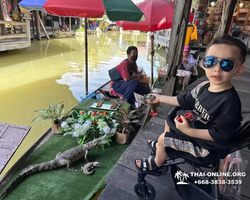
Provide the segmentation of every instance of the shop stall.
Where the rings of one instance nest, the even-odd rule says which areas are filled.
[[[24,14],[21,11],[18,6],[18,0],[0,0],[0,51],[6,51],[14,49],[18,49],[25,48],[30,46],[30,18],[28,13]]]

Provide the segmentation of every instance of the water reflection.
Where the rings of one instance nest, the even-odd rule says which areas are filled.
[[[15,161],[45,132],[50,125],[49,120],[42,125],[38,124],[30,124],[31,120],[35,117],[34,110],[42,108],[47,108],[50,102],[57,103],[64,100],[66,109],[69,109],[77,104],[78,100],[85,94],[84,87],[85,89],[84,74],[85,58],[84,35],[73,38],[65,39],[44,40],[32,42],[31,47],[23,50],[19,50],[11,51],[7,54],[4,53],[0,54],[1,63],[0,68],[0,122],[9,123],[27,126],[31,125],[32,129],[11,161],[1,176],[5,173],[9,167],[13,165]],[[121,62],[126,56],[126,50],[128,46],[133,45],[137,46],[139,50],[138,66],[143,67],[150,77],[150,63],[148,50],[147,33],[125,34],[121,36],[119,32],[108,32],[108,33],[88,36],[89,54],[89,92],[91,92],[109,80],[107,71]],[[156,53],[155,65],[158,66],[161,62],[165,62],[164,55],[164,50]],[[157,54],[163,56],[157,58]],[[156,76],[156,68],[154,73]]]

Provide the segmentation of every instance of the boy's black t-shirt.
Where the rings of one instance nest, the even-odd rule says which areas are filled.
[[[193,123],[194,128],[201,129],[208,129],[209,132],[214,141],[210,141],[194,138],[197,143],[202,147],[206,148],[213,147],[218,147],[223,146],[223,148],[227,147],[227,142],[236,136],[237,129],[238,129],[242,120],[241,111],[241,102],[239,97],[234,87],[221,92],[210,92],[208,89],[211,84],[208,83],[198,86],[191,91],[183,95],[177,96],[177,99],[180,105],[183,110],[192,110],[195,120]],[[199,92],[196,92],[198,88]]]

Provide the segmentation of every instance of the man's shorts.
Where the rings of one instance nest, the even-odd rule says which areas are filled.
[[[218,151],[208,151],[207,149],[203,148],[196,143],[194,139],[182,133],[168,132],[165,133],[164,144],[165,150],[168,157],[168,158],[172,159],[183,158],[186,160],[193,160],[195,161],[204,163],[204,165],[208,165],[214,163],[214,162],[219,160],[221,155],[219,157]]]

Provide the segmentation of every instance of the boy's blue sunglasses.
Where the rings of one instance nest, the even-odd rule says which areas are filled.
[[[236,65],[234,61],[230,59],[223,59],[212,56],[207,56],[202,59],[202,64],[204,68],[210,68],[214,66],[219,62],[220,67],[223,71],[228,72],[232,71],[235,67]]]

